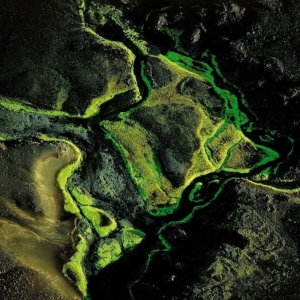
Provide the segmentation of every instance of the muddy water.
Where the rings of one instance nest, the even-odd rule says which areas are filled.
[[[57,183],[57,175],[61,169],[75,161],[76,155],[74,151],[68,145],[60,144],[59,143],[58,147],[48,151],[38,158],[34,166],[33,171],[34,177],[34,181],[38,195],[38,202],[43,214],[47,217],[53,220],[61,220],[64,216],[63,204],[64,202],[63,195]]]
[[[10,163],[11,168],[5,170],[4,174],[0,174],[1,179],[0,196],[0,256],[5,252],[9,253],[14,257],[13,261],[14,267],[8,272],[13,272],[17,268],[21,267],[34,272],[32,293],[40,293],[40,287],[35,291],[34,287],[41,283],[50,294],[53,299],[82,299],[76,288],[63,276],[61,269],[63,265],[73,252],[70,234],[74,227],[74,216],[66,215],[63,210],[64,199],[56,179],[61,169],[75,161],[75,154],[71,147],[63,143],[30,143],[26,145],[5,145],[0,151],[0,166]],[[25,187],[29,197],[19,196],[19,192]],[[6,287],[14,289],[12,285],[8,282]],[[8,173],[10,180],[5,179]],[[24,295],[24,299],[28,296]]]

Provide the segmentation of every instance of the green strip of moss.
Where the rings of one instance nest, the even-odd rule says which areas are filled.
[[[196,199],[198,195],[197,195],[201,190],[203,186],[203,184],[201,182],[197,182],[194,186],[190,193],[188,197],[189,201],[194,202]]]
[[[117,224],[115,220],[107,213],[101,209],[89,206],[81,206],[80,208],[82,212],[83,215],[89,220],[96,231],[98,233],[99,237],[105,237],[108,235],[117,228]]]
[[[106,240],[101,240],[97,251],[97,255],[98,259],[95,265],[95,267],[99,270],[103,269],[104,268],[108,265],[118,260],[122,255],[122,251],[121,246],[117,239],[104,239]]]
[[[87,195],[83,193],[81,189],[78,187],[71,189],[71,194],[77,202],[81,205],[93,205],[93,199]]]
[[[75,216],[81,217],[79,209],[75,202],[68,191],[66,190],[66,186],[69,178],[71,177],[75,170],[77,170],[80,165],[82,159],[82,155],[80,149],[71,142],[67,140],[55,138],[50,137],[45,135],[40,135],[40,139],[47,141],[60,142],[65,143],[71,146],[74,150],[76,154],[76,158],[74,162],[61,169],[57,176],[57,179],[59,186],[63,193],[64,199],[64,210],[71,213],[77,215]]]
[[[137,229],[131,228],[123,228],[121,232],[122,236],[122,243],[124,250],[131,250],[137,246],[139,244],[140,244],[145,237],[146,236],[145,233]]]
[[[87,285],[88,285],[85,271],[82,264],[84,258],[88,250],[88,245],[87,241],[82,235],[78,235],[79,241],[77,245],[76,246],[76,250],[75,254],[71,257],[70,261],[66,263],[63,267],[63,272],[66,277],[72,282],[75,277],[76,282],[75,283],[79,290],[83,295],[84,297],[88,297],[87,290]]]

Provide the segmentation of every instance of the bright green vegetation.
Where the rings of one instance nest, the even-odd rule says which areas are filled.
[[[80,205],[85,206],[89,205],[89,206],[93,205],[93,199],[89,196],[83,193],[81,189],[78,187],[74,187],[76,188],[71,189],[71,194],[78,203]]]
[[[84,269],[83,262],[84,259],[88,251],[89,242],[86,238],[87,235],[90,239],[91,238],[92,232],[91,228],[89,226],[88,228],[84,234],[84,236],[80,233],[77,237],[79,240],[76,245],[76,250],[75,254],[71,257],[70,261],[66,263],[63,267],[63,271],[64,275],[70,279],[70,281],[73,281],[75,276],[75,283],[79,290],[83,295],[85,297],[89,296],[88,295],[87,290],[87,282],[86,273]]]
[[[0,105],[6,109],[11,110],[17,112],[22,112],[34,114],[39,114],[48,116],[53,117],[62,117],[85,118],[89,118],[97,114],[100,110],[100,106],[104,103],[112,99],[117,95],[124,93],[128,91],[135,91],[136,96],[135,101],[139,101],[141,99],[139,93],[137,85],[135,81],[131,80],[135,83],[129,87],[125,87],[122,89],[117,88],[117,77],[114,81],[112,80],[108,85],[108,91],[103,96],[97,97],[91,100],[91,103],[83,115],[78,114],[74,115],[60,110],[50,110],[39,108],[34,106],[30,103],[24,101],[16,102],[19,99],[0,98]],[[130,64],[133,64],[133,61],[130,61]]]
[[[119,126],[114,128],[105,126],[107,130],[114,133],[114,138],[118,140],[128,137],[122,145],[122,151],[124,156],[128,162],[130,172],[135,182],[145,194],[144,196],[150,194],[150,195],[155,193],[155,196],[158,200],[160,205],[170,201],[169,198],[164,192],[161,187],[161,180],[159,172],[157,170],[155,162],[156,162],[153,152],[150,146],[148,145],[145,132],[140,128],[136,126],[129,129],[128,127]],[[150,201],[148,209],[152,211],[152,204]],[[128,128],[130,131],[130,135],[128,136]],[[134,136],[136,139],[128,138]]]
[[[195,201],[196,197],[197,199],[198,194],[201,190],[203,186],[204,185],[200,182],[197,182],[194,186],[192,190],[189,195],[189,201]]]
[[[162,216],[173,213],[177,208],[182,194],[185,189],[194,179],[219,170],[235,173],[248,173],[255,169],[279,158],[278,153],[264,146],[256,144],[247,138],[242,131],[242,126],[249,122],[247,116],[239,110],[238,100],[237,96],[226,90],[219,88],[215,83],[213,75],[214,70],[220,77],[222,75],[213,56],[212,62],[213,68],[206,63],[200,62],[174,52],[169,52],[166,57],[160,56],[158,58],[174,76],[172,81],[162,87],[156,88],[152,85],[152,80],[146,73],[147,65],[143,63],[141,73],[143,79],[148,89],[148,96],[140,105],[124,113],[119,114],[119,120],[112,122],[104,121],[100,125],[104,127],[108,137],[112,140],[124,159],[127,169],[147,204],[147,211],[154,216]],[[177,89],[180,82],[187,77],[191,77],[201,82],[206,82],[223,101],[224,112],[221,117],[212,117],[206,108],[200,106],[192,95],[179,95]],[[197,210],[202,209],[216,199],[230,180],[229,178],[218,190],[211,201],[205,202],[201,198],[202,183],[196,183],[189,196],[190,201],[198,204],[190,215],[180,221],[168,223],[159,230],[158,235],[165,249],[157,249],[150,252],[147,263],[146,272],[154,255],[161,251],[171,251],[171,246],[163,236],[163,231],[170,226],[176,226],[188,222]],[[180,148],[180,143],[168,128],[172,128],[180,138],[189,137],[198,146],[191,150],[189,156],[181,157],[176,155],[176,148]],[[171,145],[167,160],[160,152],[161,147],[158,142],[163,138],[164,144]],[[194,124],[187,124],[175,113],[179,111],[185,112],[185,118],[190,118]],[[172,177],[178,178],[177,184],[171,181],[168,173],[172,171],[172,164],[174,169],[181,170],[181,174],[172,173]],[[189,151],[189,141],[184,140],[185,153]],[[130,285],[130,294],[134,300],[132,288],[138,280]],[[175,119],[178,123],[176,125],[172,123],[171,118]],[[241,102],[247,105],[241,93]],[[250,131],[250,123],[245,131]],[[189,112],[184,111],[189,106]],[[127,138],[135,136],[134,140]],[[124,238],[122,246],[126,245]],[[168,119],[168,114],[173,117]],[[192,126],[196,123],[196,128]]]
[[[116,229],[117,225],[114,219],[105,212],[102,210],[94,207],[88,206],[81,206],[81,210],[83,214],[91,223],[97,232],[99,236],[100,237],[104,237]]]
[[[49,141],[60,142],[68,144],[75,151],[76,155],[76,159],[73,163],[68,165],[61,170],[57,175],[57,179],[59,186],[63,193],[64,199],[64,207],[65,211],[69,212],[76,215],[76,216],[80,216],[80,213],[77,205],[74,201],[70,194],[66,189],[67,184],[68,180],[78,168],[81,162],[82,158],[81,152],[80,149],[71,142],[67,140],[59,139],[50,137],[43,135],[39,136],[42,140]]]
[[[153,88],[152,87],[151,82],[147,76],[146,75],[146,67],[145,62],[141,61],[141,77],[147,88],[148,92],[147,96],[146,97],[143,102],[147,101],[148,100],[150,95]],[[139,106],[135,107],[134,107],[126,111],[118,113],[118,117],[122,119],[128,116],[133,113],[133,112],[139,108]]]
[[[102,269],[113,262],[118,260],[122,255],[122,249],[120,244],[118,240],[116,239],[104,239],[106,240],[101,240],[97,251],[97,257],[98,259],[95,265],[97,269],[101,270]]]
[[[234,123],[235,127],[239,130],[241,130],[241,125],[245,124],[249,121],[247,117],[244,113],[239,110],[238,104],[238,100],[237,96],[233,94],[229,91],[221,88],[216,85],[213,73],[215,69],[219,70],[220,69],[216,66],[216,62],[214,62],[214,69],[206,63],[199,61],[193,60],[192,58],[170,51],[166,56],[170,61],[174,62],[186,70],[205,78],[213,88],[220,98],[224,99],[224,105],[226,112],[224,117],[226,121]],[[220,71],[217,72],[220,73]]]
[[[280,157],[276,152],[263,146],[257,145],[248,139],[241,130],[241,126],[248,121],[247,117],[238,110],[238,98],[230,92],[217,87],[212,74],[213,70],[210,66],[204,63],[194,61],[190,58],[170,51],[165,58],[161,55],[157,57],[152,56],[151,67],[158,68],[156,64],[168,71],[171,79],[162,86],[154,88],[151,83],[155,78],[146,78],[145,65],[142,69],[142,76],[149,89],[148,97],[138,106],[125,113],[119,114],[119,121],[105,121],[101,123],[116,146],[121,153],[129,172],[147,204],[147,211],[154,216],[161,216],[172,213],[178,206],[183,191],[194,179],[219,170],[236,173],[248,173],[254,169]],[[225,109],[220,117],[209,115],[209,108],[199,105],[199,101],[193,93],[191,83],[200,86],[198,93],[203,93],[203,97],[207,97],[206,90],[210,84],[213,88],[215,93],[223,102]],[[179,86],[182,91],[178,93]]]
[[[181,29],[181,30],[174,28],[170,27],[166,19],[164,23],[164,21],[159,25],[158,30],[166,35],[171,38],[174,44],[173,46],[179,53],[188,54],[184,49],[182,46],[181,38],[184,32],[185,31]],[[161,12],[168,11],[169,8],[172,8],[172,6],[168,6],[160,9]],[[150,12],[146,17],[146,20],[148,20],[151,14]]]
[[[205,145],[206,147],[206,152],[210,154],[211,160],[216,168],[221,169],[228,155],[228,151],[231,147],[235,147],[237,143],[241,140],[242,136],[241,132],[236,130],[234,124],[229,124],[225,122],[212,138],[208,139]]]
[[[248,173],[255,169],[279,158],[278,153],[264,146],[255,144],[244,135],[240,126],[247,124],[248,120],[245,114],[239,111],[238,100],[235,95],[216,86],[212,72],[214,71],[207,63],[197,62],[190,58],[173,52],[169,52],[166,57],[187,71],[202,77],[211,85],[220,98],[224,99],[225,112],[221,121],[214,122],[213,126],[205,128],[204,133],[210,133],[210,136],[201,135],[207,157],[206,160],[210,162],[214,166],[214,170],[222,170],[226,172],[241,173]],[[168,223],[161,227],[158,233],[159,238],[164,246],[164,249],[156,249],[149,253],[145,273],[147,272],[153,256],[160,252],[166,251],[170,251],[172,247],[164,237],[163,232],[167,228],[179,225],[188,222],[194,216],[195,212],[207,206],[213,201],[218,198],[220,194],[231,179],[228,179],[219,187],[210,201],[201,198],[201,191],[203,187],[201,182],[196,183],[190,193],[189,200],[197,204],[189,215],[182,220]],[[213,56],[213,64],[218,75],[222,75]],[[130,294],[134,300],[134,295],[132,289],[139,279],[130,285]],[[268,173],[268,167],[262,174]]]
[[[200,116],[204,117],[209,129],[213,128],[213,124],[203,113],[202,109],[196,106],[190,98],[178,96],[176,92],[176,86],[181,79],[186,76],[185,71],[172,64],[168,66],[173,72],[176,81],[171,82],[168,86],[157,89],[150,89],[148,97],[141,106],[126,113],[119,115],[122,121],[112,122],[104,122],[101,124],[110,133],[110,137],[114,140],[126,161],[129,171],[138,187],[142,190],[145,201],[148,202],[148,209],[151,214],[158,215],[163,215],[172,213],[178,204],[177,198],[181,195],[183,188],[175,188],[169,180],[163,173],[159,162],[157,150],[153,148],[151,141],[160,139],[157,132],[161,129],[171,127],[171,114],[176,114],[181,109],[183,115],[185,107],[193,109],[195,112],[194,120],[190,115],[191,121],[191,125],[194,131],[189,134],[192,139],[199,143],[199,125],[201,125]],[[190,160],[194,159],[198,164],[197,172],[205,174],[208,169],[214,169],[207,159],[201,161],[201,157],[206,155],[202,146],[197,152],[198,156],[191,154]],[[154,121],[157,128],[155,132],[147,127],[148,124],[144,124],[133,119],[132,115],[139,119],[149,120],[149,123]],[[159,57],[164,64],[169,62],[162,57]],[[135,136],[135,140],[130,139],[129,136]],[[145,80],[149,86],[151,80]],[[168,139],[168,132],[163,136]],[[170,116],[164,113],[170,111]],[[143,79],[145,76],[145,72],[143,72]],[[182,76],[178,71],[183,72]],[[140,117],[137,115],[142,112]],[[173,143],[170,139],[169,143]],[[182,166],[183,170],[186,167]],[[170,100],[174,98],[174,101]]]
[[[70,117],[71,115],[66,112],[55,110],[50,110],[39,108],[34,106],[30,103],[19,99],[13,99],[1,97],[0,100],[0,105],[6,109],[11,111],[23,113],[23,112],[28,113],[40,114],[49,116],[58,117]],[[77,116],[72,116],[75,117]]]
[[[252,178],[254,179],[252,180],[259,181],[265,181],[269,179],[269,175],[272,173],[272,169],[273,168],[269,167],[265,169],[259,173],[254,175]]]
[[[266,165],[266,164],[279,158],[279,154],[275,151],[269,148],[259,145],[257,145],[248,139],[244,139],[239,142],[233,149],[230,149],[230,155],[223,168],[223,171],[244,173],[248,173],[258,167]],[[241,160],[239,156],[238,156],[241,152],[245,153],[246,161],[245,159]],[[248,164],[253,158],[255,154],[257,157],[254,164]]]
[[[94,203],[92,197],[82,191],[79,187],[71,189],[71,193],[78,204],[81,215],[81,220],[86,220],[89,222],[88,229],[76,235],[76,238],[80,240],[76,245],[76,252],[69,262],[64,267],[64,274],[68,277],[67,271],[71,271],[76,278],[76,285],[85,297],[87,297],[87,279],[83,261],[89,253],[88,243],[95,241],[95,237],[93,234],[93,230],[96,232],[100,240],[97,248],[96,255],[97,261],[93,264],[98,272],[105,267],[121,258],[123,254],[123,251],[131,250],[141,243],[145,236],[145,234],[139,230],[132,228],[125,227],[121,231],[119,240],[110,235],[117,230],[117,222],[108,213],[101,209],[92,206]]]
[[[104,237],[108,235],[117,228],[117,224],[115,220],[109,214],[102,210],[98,208],[92,206],[94,202],[92,198],[86,194],[81,191],[80,188],[77,187],[71,190],[72,195],[76,201],[80,206],[80,210],[82,214],[91,224],[96,231],[99,237]]]
[[[124,250],[130,250],[136,247],[137,245],[141,243],[145,236],[145,233],[137,229],[131,228],[123,228],[121,234],[122,232],[122,243]]]
[[[120,234],[118,234],[118,238],[112,237],[108,237],[100,239],[97,249],[96,255],[97,259],[95,266],[98,272],[105,267],[110,264],[120,259],[123,255],[124,251],[129,251],[133,249],[142,242],[146,235],[141,231],[137,229],[125,227],[120,231]]]

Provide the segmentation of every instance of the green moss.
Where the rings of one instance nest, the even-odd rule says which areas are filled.
[[[213,137],[209,139],[207,143],[206,142],[207,151],[210,151],[213,164],[219,169],[223,164],[226,159],[229,149],[234,145],[241,139],[242,135],[242,133],[235,128],[233,124],[227,123],[225,123],[217,133]],[[243,153],[240,153],[241,156],[243,156]]]
[[[57,110],[49,110],[43,109],[33,106],[29,103],[23,101],[19,102],[15,102],[19,99],[13,99],[13,100],[5,98],[0,99],[0,105],[6,109],[16,112],[23,112],[27,113],[44,115],[54,117],[61,117],[84,118],[89,118],[93,116],[98,113],[102,104],[112,99],[117,95],[124,93],[128,91],[134,90],[137,96],[136,101],[140,101],[140,97],[137,85],[135,82],[133,86],[127,88],[121,89],[115,88],[115,87],[112,81],[108,86],[108,91],[103,95],[99,97],[92,99],[90,104],[83,115],[77,114],[78,115],[73,115],[63,111]]]
[[[0,100],[0,106],[1,106],[11,111],[18,112],[22,112],[34,114],[40,114],[48,116],[61,117],[78,117],[78,115],[71,115],[65,112],[56,110],[48,110],[39,108],[34,106],[30,103],[21,100],[16,98],[14,99],[5,98],[1,97]]]
[[[64,210],[80,217],[80,213],[79,209],[70,194],[66,189],[66,187],[68,180],[72,175],[76,169],[78,169],[82,159],[82,155],[80,149],[71,142],[67,140],[49,137],[45,135],[41,135],[40,138],[41,139],[46,141],[50,141],[59,142],[65,143],[72,147],[76,154],[76,158],[74,162],[61,169],[57,176],[57,180],[60,188],[62,191],[64,198]]]
[[[68,262],[63,266],[63,273],[69,280],[75,284],[84,297],[85,300],[89,300],[88,290],[88,286],[87,273],[85,267],[87,256],[89,252],[89,248],[91,244],[94,240],[93,232],[91,227],[88,222],[83,219],[80,219],[81,225],[82,226],[74,228],[73,237],[76,241],[75,252]],[[74,231],[77,234],[74,237]]]
[[[258,167],[265,165],[270,162],[273,161],[277,160],[280,156],[279,153],[267,147],[260,145],[254,144],[256,148],[264,152],[265,154],[260,161],[251,168],[252,170]]]
[[[104,131],[106,135],[113,143],[118,150],[121,155],[124,162],[127,170],[136,186],[142,198],[149,204],[146,209],[147,209],[148,213],[154,216],[164,216],[173,213],[176,208],[178,204],[169,205],[166,207],[158,207],[148,202],[150,200],[146,194],[150,186],[146,187],[145,191],[139,184],[140,176],[135,177],[135,172],[132,165],[130,160],[128,160],[127,155],[128,155],[126,149],[118,143],[112,133],[107,130]],[[153,168],[149,170],[151,171],[156,179],[157,177],[160,182],[159,174],[155,172],[159,171],[158,170],[155,164]],[[103,122],[102,124],[105,129],[107,124],[107,122]],[[153,163],[155,163],[157,158],[153,155]],[[148,170],[149,166],[146,166],[146,170]],[[154,181],[154,185],[158,183]],[[143,168],[142,171],[146,171]],[[153,187],[153,184],[150,185]],[[128,137],[128,133],[126,136]]]
[[[83,193],[81,189],[78,187],[71,189],[71,193],[75,200],[81,205],[93,205],[93,199],[87,195]]]
[[[75,283],[79,290],[83,295],[85,298],[87,295],[87,281],[86,274],[84,268],[82,264],[85,256],[88,250],[88,244],[86,240],[82,235],[78,235],[79,241],[77,245],[76,246],[76,250],[75,254],[71,257],[70,261],[63,266],[63,272],[66,277],[71,281],[73,281],[73,277],[75,277],[76,282]]]
[[[200,182],[197,182],[194,186],[190,193],[188,198],[191,202],[195,201],[197,197],[203,186],[204,185]]]
[[[156,199],[162,204],[170,201],[161,188],[160,170],[156,167],[156,158],[146,138],[147,135],[143,129],[136,123],[127,121],[128,122],[119,121],[121,122],[107,122],[103,123],[106,130],[113,134],[115,142],[118,141],[118,147],[122,152],[126,160],[128,170],[135,182],[144,192],[144,194],[148,196],[156,192]],[[151,205],[151,199],[148,203]],[[129,131],[131,135],[127,135]],[[130,138],[134,135],[134,139]],[[147,202],[148,198],[145,199]]]
[[[103,269],[104,268],[108,265],[118,260],[122,255],[122,251],[121,246],[117,239],[106,239],[100,241],[99,246],[97,252],[97,261],[95,265],[95,267],[99,270]]]
[[[229,150],[227,159],[224,164],[222,168],[223,170],[228,172],[247,173],[255,169],[279,158],[279,154],[276,152],[268,148],[263,146],[257,145],[247,138],[243,137],[239,142],[232,146]]]
[[[194,70],[194,60],[181,55],[176,56],[176,63],[160,55],[157,59],[172,73],[173,81],[166,86],[153,88],[142,67],[143,79],[148,88],[148,96],[142,104],[124,113],[119,114],[119,121],[105,121],[101,123],[121,154],[130,174],[147,204],[147,209],[150,214],[160,216],[173,213],[178,206],[183,190],[197,177],[202,176],[220,169],[232,172],[246,173],[263,163],[270,161],[275,157],[267,155],[261,159],[260,163],[256,162],[246,168],[240,167],[241,163],[252,164],[251,154],[241,151],[234,154],[232,148],[236,152],[236,144],[246,139],[242,132],[239,128],[241,124],[241,115],[238,110],[237,97],[228,91],[220,89],[215,85],[211,67],[203,63]],[[176,88],[181,79],[194,76],[198,80],[208,80],[221,98],[223,98],[227,107],[224,120],[212,120],[204,111],[201,106],[188,95],[178,95]],[[170,173],[174,171],[173,177],[181,181],[180,186],[175,186],[164,172],[161,165],[163,162]],[[161,147],[169,150],[167,158],[161,157],[158,151]],[[235,158],[236,162],[234,167],[229,168],[228,164]],[[174,52],[167,55],[175,56]],[[238,156],[240,163],[236,161]]]
[[[178,145],[174,150],[176,154],[185,155],[185,153],[192,158],[194,153],[186,152],[187,144],[190,144],[192,149],[199,135],[200,140],[200,129],[201,125],[200,116],[204,116],[203,111],[194,104],[192,100],[187,101],[186,97],[182,96],[176,100],[176,86],[178,82],[182,77],[187,76],[185,70],[172,63],[161,55],[159,58],[160,62],[173,72],[175,80],[169,86],[158,89],[153,89],[150,82],[145,73],[145,65],[142,63],[142,77],[148,89],[148,95],[145,101],[139,106],[134,108],[128,112],[119,114],[120,121],[109,122],[105,121],[100,124],[107,130],[109,136],[121,153],[130,174],[148,205],[147,208],[148,212],[154,215],[159,216],[172,213],[178,207],[178,200],[181,196],[182,191],[184,187],[174,188],[169,180],[163,173],[157,151],[153,145],[153,140],[160,140],[160,137],[155,137],[160,131],[164,136],[166,143]],[[186,133],[186,140],[180,140],[181,135],[174,135],[170,130],[172,124],[168,124],[168,119],[173,120],[175,115],[180,113],[182,117],[186,110],[192,112],[195,119],[191,120]],[[205,173],[209,162],[207,158],[202,159],[202,163],[199,164]],[[182,127],[178,130],[182,131],[186,121],[181,124],[178,121],[174,126]],[[149,120],[150,129],[147,124],[142,124],[141,120]],[[165,100],[161,98],[161,92],[162,89],[166,96]],[[139,122],[132,120],[132,116],[139,118]],[[182,151],[178,150],[179,145],[184,150],[186,151]],[[178,106],[184,110],[179,113]],[[198,152],[205,152],[202,148]],[[130,136],[135,136],[134,141]],[[198,167],[197,172],[202,172]],[[199,161],[195,157],[197,165]],[[200,159],[201,155],[196,156]],[[167,111],[163,111],[165,107]],[[181,161],[185,159],[180,158]]]
[[[215,70],[218,75],[226,82],[226,80],[221,73],[215,58],[215,56],[212,56],[212,63],[215,69],[211,67],[206,63],[200,61],[196,61],[189,57],[173,52],[168,52],[166,57],[189,71],[204,77],[212,86],[218,95],[225,100],[225,106],[226,110],[225,115],[225,119],[228,124],[233,124],[236,129],[235,132],[239,131],[242,136],[241,126],[247,123],[249,120],[245,114],[239,110],[238,99],[236,96],[229,91],[219,88],[215,83],[213,72]],[[262,165],[264,165],[279,158],[279,154],[271,149],[264,146],[251,143],[257,149],[263,150],[265,155],[261,158],[259,162],[247,168],[234,168],[224,167],[223,170],[233,172],[246,173]],[[238,155],[240,160],[246,160],[247,154],[240,152],[239,153],[231,156],[231,160]],[[227,152],[221,149],[222,157],[226,154],[227,158],[225,160],[229,159],[229,150],[233,149],[234,142],[233,142]],[[216,152],[220,149],[215,145],[211,145],[210,150]],[[215,163],[221,160],[220,155],[215,155],[214,159]],[[242,94],[241,95],[244,106],[246,104]],[[214,138],[210,140],[213,143]],[[216,166],[219,166],[218,162]]]
[[[224,99],[225,107],[225,113],[224,120],[212,129],[212,126],[202,124],[202,128],[207,128],[207,133],[201,132],[199,135],[204,145],[206,159],[203,151],[198,150],[193,159],[193,166],[190,170],[185,183],[188,183],[196,173],[199,176],[205,174],[197,172],[194,166],[199,166],[199,163],[208,161],[212,162],[215,168],[209,168],[207,164],[206,172],[212,172],[216,169],[222,169],[225,171],[241,173],[246,173],[254,169],[278,158],[278,153],[264,146],[257,145],[245,137],[241,129],[242,125],[247,124],[248,120],[247,116],[239,110],[238,98],[229,91],[220,88],[216,86],[214,78],[212,74],[214,70],[208,64],[194,60],[188,57],[169,51],[166,57],[179,66],[190,72],[205,78],[211,85],[219,96]],[[160,252],[166,251],[167,252],[171,250],[171,246],[163,235],[163,233],[167,228],[179,225],[190,221],[195,212],[209,205],[213,201],[218,198],[223,189],[232,179],[230,178],[222,183],[217,189],[213,198],[205,203],[202,203],[201,199],[197,198],[202,187],[201,183],[196,184],[190,193],[189,200],[200,204],[195,206],[192,213],[182,220],[168,223],[159,229],[158,234],[159,238],[164,246],[164,249],[155,249],[149,253],[145,273],[146,273],[152,260],[153,256]],[[251,145],[249,154],[237,146],[244,141]],[[132,288],[139,280],[136,280],[129,288],[132,298],[134,298]],[[221,75],[215,60],[213,64],[215,66],[217,74]],[[232,169],[226,168],[226,163],[233,165]],[[168,94],[160,94],[168,98]],[[255,155],[257,160],[252,160]],[[161,126],[167,126],[165,123]],[[300,193],[298,188],[296,192]],[[246,271],[251,273],[251,270]]]
[[[123,228],[121,232],[122,236],[122,243],[124,250],[130,250],[134,248],[139,244],[140,244],[146,235],[142,231],[132,228]]]
[[[216,93],[225,101],[226,119],[228,121],[234,123],[235,127],[239,130],[241,130],[241,125],[245,124],[249,121],[246,115],[239,110],[238,100],[237,96],[233,94],[229,91],[221,88],[216,85],[215,80],[213,75],[214,69],[206,63],[192,59],[192,58],[171,51],[167,53],[166,57],[180,66],[185,69],[200,76],[205,78],[211,85]],[[216,64],[213,65],[216,67]]]
[[[115,220],[107,213],[101,209],[89,206],[81,206],[80,209],[81,210],[83,215],[89,220],[96,231],[98,233],[99,237],[104,237],[108,235],[117,228],[117,224]]]

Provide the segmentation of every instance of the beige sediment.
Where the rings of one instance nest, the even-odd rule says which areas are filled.
[[[64,202],[63,194],[58,185],[57,180],[57,175],[61,169],[70,164],[74,162],[76,153],[68,146],[60,143],[57,148],[47,152],[37,159],[33,169],[34,179],[35,186],[39,196],[38,202],[43,214],[47,217],[53,220],[59,220],[63,218],[64,212],[63,206]]]
[[[0,252],[4,251],[10,253],[15,258],[14,263],[16,267],[24,267],[35,272],[38,276],[38,280],[45,283],[44,284],[47,288],[60,295],[61,299],[81,299],[81,297],[73,285],[62,275],[61,268],[63,263],[61,251],[58,244],[52,242],[33,231],[20,225],[15,222],[5,219],[0,219],[0,235],[1,237]],[[48,231],[54,229],[50,226],[43,226],[43,229]],[[63,244],[59,246],[63,248]]]
[[[34,272],[38,281],[46,285],[48,290],[53,291],[54,295],[59,295],[59,299],[74,300],[82,299],[82,297],[75,287],[62,275],[62,267],[72,252],[72,243],[70,234],[74,228],[74,222],[75,216],[65,213],[63,208],[64,202],[63,194],[57,182],[57,176],[62,168],[74,162],[76,158],[76,154],[70,146],[64,143],[59,142],[45,147],[41,146],[40,150],[32,150],[33,162],[32,167],[27,170],[29,185],[33,191],[32,196],[34,201],[41,212],[42,213],[38,213],[18,205],[14,199],[8,198],[0,194],[0,254],[6,252],[11,254],[14,258],[14,263],[16,267],[23,267]],[[31,286],[27,287],[32,291],[35,287]]]

